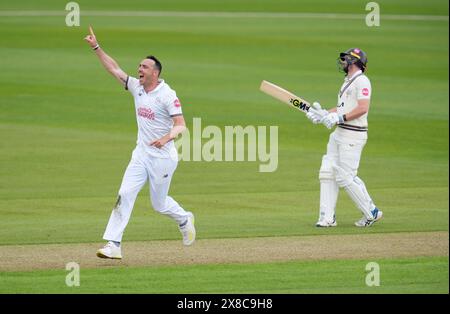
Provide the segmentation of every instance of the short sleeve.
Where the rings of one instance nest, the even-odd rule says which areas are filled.
[[[137,93],[138,89],[140,86],[139,80],[133,77],[129,76],[128,75],[125,85],[125,89],[130,91],[131,94],[134,95]]]
[[[182,112],[181,103],[176,94],[173,90],[168,96],[166,99],[165,104],[170,116],[172,117],[182,115]]]
[[[369,99],[371,98],[372,90],[370,81],[367,77],[363,75],[364,76],[359,77],[355,83],[356,83],[357,94],[357,98],[358,100],[365,99]]]

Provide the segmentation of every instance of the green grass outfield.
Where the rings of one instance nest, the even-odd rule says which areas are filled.
[[[448,15],[448,1],[378,1],[381,7],[381,26],[368,28],[362,19],[255,17],[209,17],[177,16],[143,17],[83,16],[83,10],[126,10],[254,12],[297,12],[365,14],[365,1],[347,1],[344,5],[331,1],[188,1],[130,1],[113,4],[107,1],[78,1],[82,10],[81,27],[66,27],[63,16],[2,16],[4,10],[64,10],[64,2],[47,0],[36,3],[32,1],[0,3],[0,59],[2,63],[0,84],[0,245],[100,242],[136,137],[136,126],[131,97],[106,73],[83,40],[89,24],[93,25],[102,47],[130,74],[135,74],[138,62],[149,53],[158,56],[164,64],[163,77],[178,93],[189,128],[194,117],[201,117],[203,125],[279,126],[279,159],[277,172],[258,173],[258,162],[180,162],[171,186],[171,195],[185,207],[195,212],[199,238],[220,238],[393,232],[448,231],[448,155],[449,108],[448,89],[448,19],[383,19],[383,15]],[[313,126],[303,115],[264,95],[258,89],[262,79],[270,80],[312,101],[319,100],[325,108],[334,106],[342,78],[334,65],[338,52],[353,46],[359,46],[368,52],[373,96],[369,119],[369,141],[364,151],[359,172],[375,201],[385,214],[385,220],[364,232],[351,225],[361,215],[342,191],[337,209],[338,228],[331,230],[315,230],[319,194],[318,171],[329,133],[323,126]],[[188,266],[189,272],[206,274],[224,285],[212,287],[199,279],[197,292],[334,292],[334,287],[317,282],[309,275],[296,287],[289,271],[268,265]],[[100,277],[107,275],[118,280],[107,292],[178,292],[184,266],[130,269],[125,268],[86,270],[84,292],[100,292]],[[425,275],[410,280],[388,271],[383,292],[448,292],[448,256],[422,259],[385,260],[386,265],[411,264]],[[179,232],[171,221],[154,213],[148,201],[148,189],[144,188],[138,199],[123,241],[179,239]],[[56,283],[61,271],[48,272],[0,273],[0,292],[67,292],[63,281]],[[288,283],[285,288],[276,285],[262,286],[264,272],[246,273],[247,285],[228,283],[222,271],[232,275],[254,268],[278,270],[277,277]],[[147,272],[155,276],[173,276],[173,281],[160,287],[143,285],[135,287],[120,274],[141,275]],[[337,266],[347,265],[348,261],[301,262],[286,263],[286,268],[317,267],[317,274]],[[340,276],[343,292],[359,291],[352,276]],[[348,266],[358,268],[361,262],[356,258]]]
[[[68,287],[65,283],[67,272],[60,270],[25,272],[13,272],[1,274],[1,279],[4,284],[0,287],[0,293],[164,293],[194,294],[211,293],[225,294],[230,293],[276,293],[422,293],[448,293],[449,286],[448,257],[432,257],[428,258],[394,259],[377,259],[380,271],[380,286],[366,286],[366,278],[369,274],[365,267],[371,260],[290,262],[257,264],[239,264],[175,267],[171,266],[161,267],[129,268],[122,267],[80,270],[80,286]]]

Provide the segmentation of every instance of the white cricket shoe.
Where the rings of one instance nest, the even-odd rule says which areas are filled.
[[[383,212],[375,208],[372,212],[374,218],[372,219],[367,219],[366,217],[362,217],[361,219],[356,222],[355,221],[355,226],[360,227],[368,227],[372,226],[375,222],[380,220],[383,216]]]
[[[122,259],[121,250],[120,246],[116,246],[113,242],[109,241],[105,246],[97,251],[96,255],[100,258],[120,259]]]
[[[195,221],[193,213],[189,213],[187,220],[184,224],[179,226],[179,229],[183,237],[183,244],[187,246],[189,246],[193,244],[195,240],[196,236],[196,232],[194,224]]]
[[[332,222],[331,220],[331,222],[324,219],[318,219],[320,220],[316,223],[316,227],[336,227],[337,225],[337,223],[335,219],[334,218]]]

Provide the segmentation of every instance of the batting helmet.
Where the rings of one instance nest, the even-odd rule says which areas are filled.
[[[365,52],[358,48],[351,48],[344,52],[341,52],[338,59],[337,59],[339,67],[342,70],[346,73],[348,72],[348,67],[352,64],[356,64],[363,72],[366,70],[368,59],[367,61],[367,56]]]

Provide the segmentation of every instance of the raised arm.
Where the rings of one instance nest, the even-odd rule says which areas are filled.
[[[113,75],[124,87],[127,80],[128,75],[121,69],[115,60],[105,53],[98,43],[95,35],[91,26],[89,26],[89,33],[84,39],[90,46],[94,50],[100,61],[107,71]]]

